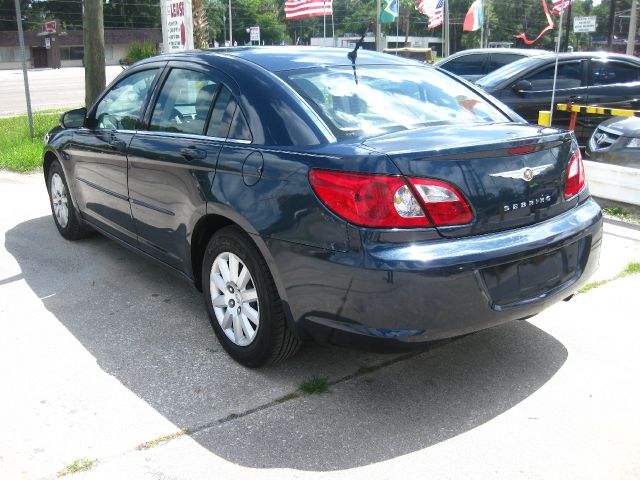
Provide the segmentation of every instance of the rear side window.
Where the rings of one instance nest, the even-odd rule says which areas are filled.
[[[582,66],[581,62],[571,62],[558,65],[556,88],[561,89],[576,88],[582,86]],[[532,85],[532,90],[552,90],[555,65],[553,64],[525,78],[530,81]]]
[[[206,133],[207,136],[222,138],[226,138],[228,134],[232,119],[236,109],[236,103],[230,90],[226,87],[222,87],[219,93],[214,106]]]
[[[483,64],[486,57],[485,55],[465,55],[446,63],[441,67],[446,70],[458,75],[483,75]]]
[[[605,85],[638,81],[640,68],[628,64],[617,62],[591,61],[592,69],[592,85]]]
[[[172,69],[163,86],[156,102],[149,127],[150,130],[174,132],[192,134],[203,134],[204,128],[210,108],[218,86],[206,73],[181,69]]]
[[[511,54],[495,54],[495,53],[491,55],[488,65],[488,71],[492,71],[497,69],[503,66],[523,58],[523,55]]]
[[[95,121],[96,128],[105,129],[132,130],[136,128],[141,116],[147,94],[154,81],[159,69],[151,69],[134,73],[120,81],[101,99],[96,108]]]

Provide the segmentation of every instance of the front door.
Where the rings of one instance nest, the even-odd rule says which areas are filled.
[[[33,67],[36,68],[48,68],[47,57],[47,49],[43,47],[32,47],[32,51]]]
[[[127,150],[142,116],[146,99],[161,68],[155,67],[133,72],[121,80],[107,92],[89,114],[84,128],[78,130],[66,151],[72,157],[78,204],[84,216],[91,222],[105,231],[135,246],[137,238],[130,207],[127,183]]]
[[[179,270],[189,272],[191,267],[188,263],[190,258],[189,239],[196,221],[206,214],[206,195],[211,189],[219,153],[226,137],[233,112],[227,112],[231,94],[213,70],[203,66],[176,64],[167,73],[152,109],[148,115],[148,128],[135,134],[129,149],[129,174],[128,181],[132,212],[138,234],[139,248]]]

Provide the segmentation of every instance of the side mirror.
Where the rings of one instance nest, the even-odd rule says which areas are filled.
[[[532,85],[530,81],[526,80],[521,80],[514,84],[512,88],[515,93],[520,95],[527,91],[531,91],[532,89]]]
[[[79,128],[84,126],[87,112],[87,109],[83,107],[83,108],[76,109],[63,113],[60,117],[60,124],[65,128]]]

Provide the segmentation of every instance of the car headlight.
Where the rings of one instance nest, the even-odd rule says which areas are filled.
[[[631,138],[626,145],[626,148],[640,148],[640,138],[636,137],[638,138]]]

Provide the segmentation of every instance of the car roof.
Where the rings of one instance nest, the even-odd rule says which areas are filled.
[[[272,72],[324,66],[352,66],[347,54],[352,50],[344,48],[297,46],[247,46],[243,47],[220,48],[165,54],[155,58],[178,59],[182,60],[190,59],[207,63],[212,63],[217,57],[238,58],[253,63]],[[393,55],[381,53],[363,49],[358,49],[356,65],[407,65],[411,66],[422,65],[417,61]]]
[[[605,52],[574,52],[570,53],[562,53],[558,54],[558,58],[560,61],[574,59],[583,59],[600,58],[610,60],[624,60],[631,61],[635,63],[640,63],[640,60],[636,57],[624,54],[611,53]],[[556,54],[552,53],[546,53],[548,54],[538,56],[527,60],[533,62],[543,62],[551,60],[555,61]],[[522,62],[526,60],[519,60]]]
[[[470,49],[459,51],[445,58],[444,60],[449,59],[455,57],[462,56],[470,54],[490,54],[494,53],[503,54],[514,54],[526,56],[532,56],[546,54],[551,53],[550,51],[541,49],[532,49],[510,48],[479,48],[477,49]]]

